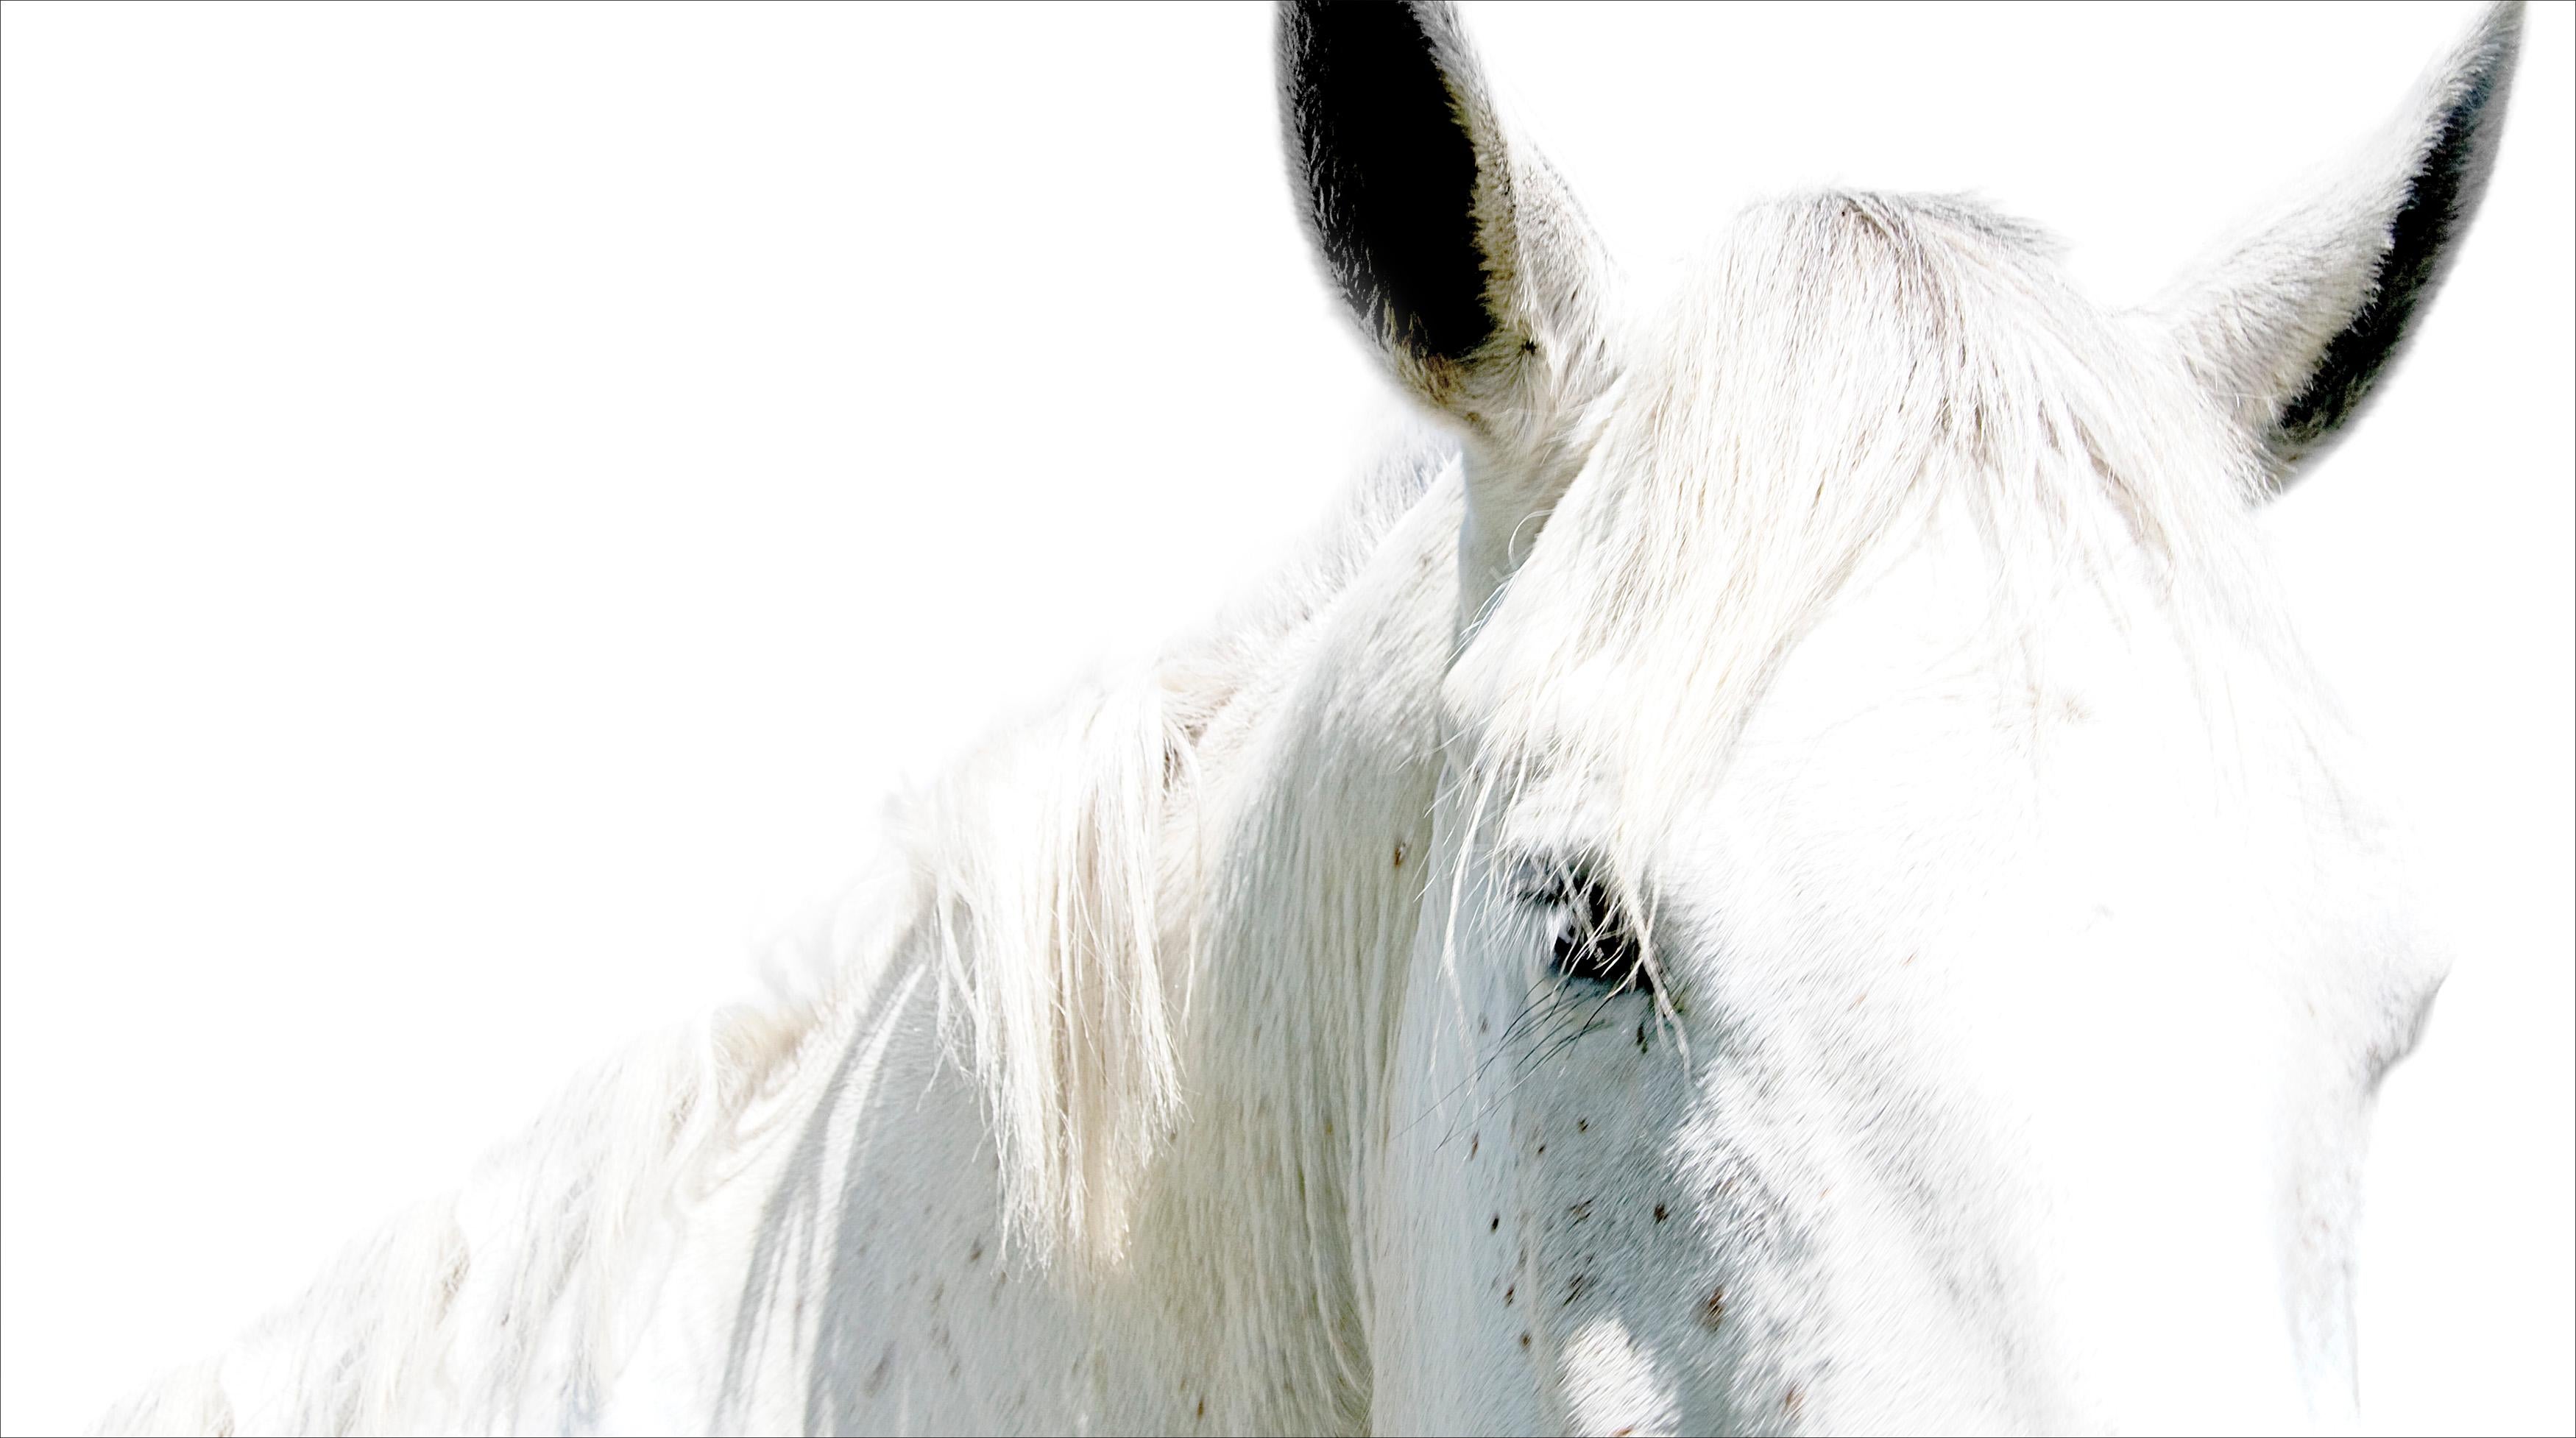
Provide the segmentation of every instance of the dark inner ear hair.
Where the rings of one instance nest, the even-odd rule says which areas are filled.
[[[1426,358],[1463,359],[1484,344],[1495,328],[1486,300],[1485,270],[1473,213],[1478,158],[1457,111],[1427,22],[1440,23],[1408,4],[1310,0],[1282,8],[1280,56],[1286,124],[1312,227],[1331,275],[1372,340],[1390,341]]]
[[[2477,74],[2443,117],[2439,134],[2409,186],[2408,196],[2391,225],[2391,246],[2383,258],[2372,297],[2328,346],[2304,388],[2284,407],[2273,436],[2274,457],[2287,464],[2329,440],[2366,401],[2376,381],[2402,351],[2415,316],[2435,291],[2477,206],[2494,159],[2495,127],[2488,122],[2510,83],[2513,52],[2509,48]]]

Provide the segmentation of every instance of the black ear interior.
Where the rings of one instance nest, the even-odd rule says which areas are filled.
[[[2314,374],[2281,413],[2273,438],[2274,453],[2286,463],[2324,446],[2366,402],[2379,378],[2400,355],[2418,317],[2440,283],[2482,197],[2494,158],[2517,51],[2519,15],[2508,18],[2440,121],[2437,135],[2391,224],[2391,246],[2382,259],[2372,297],[2327,347]]]
[[[1483,345],[1494,330],[1474,212],[1478,167],[1474,141],[1461,120],[1436,33],[1455,34],[1444,8],[1359,0],[1306,0],[1281,10],[1280,62],[1286,125],[1309,224],[1330,273],[1357,319],[1373,338],[1401,346],[1422,357],[1461,360]]]

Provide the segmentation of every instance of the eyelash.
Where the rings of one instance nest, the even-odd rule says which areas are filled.
[[[1590,875],[1576,870],[1558,872],[1542,885],[1522,894],[1524,900],[1543,907],[1551,915],[1551,964],[1557,973],[1571,980],[1651,993],[1654,988],[1652,975],[1642,964],[1642,949],[1629,916],[1606,885]]]

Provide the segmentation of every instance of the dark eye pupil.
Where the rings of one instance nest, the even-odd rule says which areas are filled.
[[[1641,952],[1632,929],[1613,897],[1596,881],[1572,885],[1562,900],[1552,952],[1554,968],[1569,979],[1614,986],[1649,987],[1649,977],[1640,967]]]

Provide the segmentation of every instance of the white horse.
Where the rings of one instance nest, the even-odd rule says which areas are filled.
[[[833,942],[828,986],[652,1043],[601,1069],[464,1185],[351,1251],[294,1307],[109,1416],[110,1427],[296,1430],[1573,1431],[2299,1427],[2350,1420],[2356,1180],[2374,1085],[2411,1044],[2442,970],[2411,929],[2381,821],[2336,775],[2346,741],[2280,624],[2252,537],[2253,511],[2350,423],[2404,344],[2481,195],[2514,63],[2519,10],[2494,9],[2350,166],[2193,270],[2148,312],[2106,314],[2070,290],[2036,232],[1959,201],[1820,193],[1749,211],[1668,294],[1627,295],[1563,183],[1500,123],[1452,15],[1431,5],[1293,7],[1279,29],[1290,169],[1323,264],[1394,376],[1439,422],[1385,462],[1301,564],[1223,622],[1009,734],[914,804],[874,905]]]

